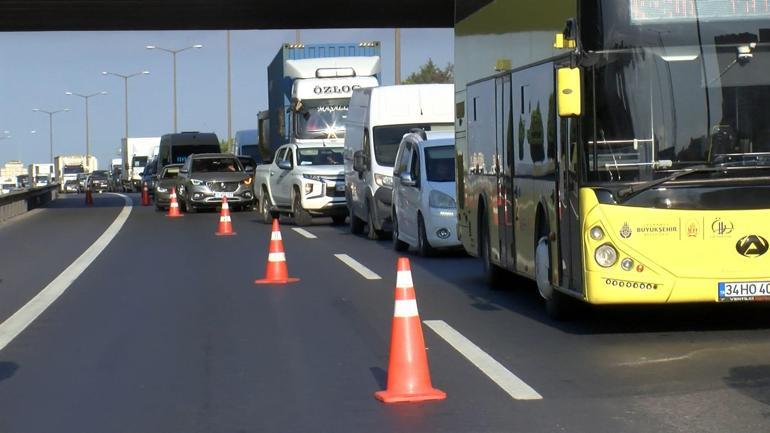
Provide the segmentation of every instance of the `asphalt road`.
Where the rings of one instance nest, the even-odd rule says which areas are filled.
[[[562,323],[548,319],[531,283],[511,277],[509,289],[492,291],[484,286],[478,261],[460,254],[425,259],[410,253],[421,319],[445,322],[541,395],[541,400],[516,400],[427,325],[423,325],[433,384],[449,395],[445,401],[415,404],[382,405],[372,395],[385,386],[397,259],[388,242],[372,242],[322,220],[305,229],[317,238],[307,239],[288,220],[281,226],[290,274],[302,280],[286,286],[256,286],[252,281],[263,276],[271,229],[250,213],[233,213],[234,238],[215,237],[218,213],[201,213],[170,220],[150,207],[134,207],[128,221],[103,252],[40,317],[0,352],[0,433],[209,432],[760,432],[770,431],[770,309],[762,306],[709,306],[622,308],[590,310],[577,321]],[[63,199],[38,212],[0,225],[0,320],[5,320],[87,249],[115,219],[123,205],[122,197],[101,195],[93,208],[85,208],[79,195]],[[334,255],[346,254],[382,278],[367,280]]]

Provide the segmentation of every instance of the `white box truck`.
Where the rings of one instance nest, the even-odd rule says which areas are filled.
[[[58,189],[62,192],[78,192],[78,175],[88,173],[98,168],[98,163],[96,158],[92,154],[88,159],[88,164],[85,155],[68,155],[66,156],[56,156],[54,160],[54,166],[56,178],[60,185]],[[69,182],[69,188],[66,186]]]
[[[36,187],[49,185],[53,179],[54,173],[54,165],[50,163],[37,163],[28,165],[28,175],[31,186]]]
[[[129,137],[128,140],[122,138],[122,159],[123,167],[121,175],[121,179],[123,186],[126,191],[140,191],[142,180],[142,174],[149,160],[157,151],[160,144],[160,137]]]

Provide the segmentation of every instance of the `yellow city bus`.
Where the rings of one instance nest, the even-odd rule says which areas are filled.
[[[625,304],[770,300],[770,68],[770,5],[765,1],[681,0],[540,0],[534,3],[515,0],[456,0],[455,41],[456,123],[458,233],[468,254],[481,257],[488,280],[495,285],[507,284],[502,269],[534,279],[549,312],[558,316],[567,310],[573,298],[593,304]]]

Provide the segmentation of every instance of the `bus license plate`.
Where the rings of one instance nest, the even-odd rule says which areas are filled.
[[[234,193],[230,192],[215,192],[214,194],[215,198],[221,198],[225,197],[229,199],[234,197]]]
[[[720,301],[770,301],[770,281],[755,281],[753,282],[720,282],[718,285],[718,295]]]

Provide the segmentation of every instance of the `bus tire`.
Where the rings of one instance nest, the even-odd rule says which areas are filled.
[[[536,282],[539,294],[543,299],[545,303],[546,312],[552,319],[562,321],[569,320],[575,317],[577,309],[576,301],[571,298],[567,295],[554,288],[550,280],[551,266],[551,255],[550,244],[547,235],[543,234],[540,238],[537,243],[535,251],[535,264]]]
[[[501,288],[504,278],[504,271],[500,268],[491,262],[491,254],[490,235],[485,213],[480,211],[479,236],[480,243],[479,247],[486,283],[491,289],[496,290]]]

